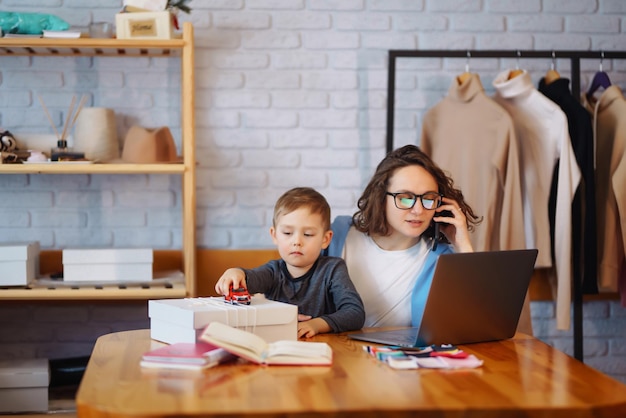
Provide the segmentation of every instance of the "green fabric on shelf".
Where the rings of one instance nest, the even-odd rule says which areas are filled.
[[[44,30],[61,31],[69,29],[69,24],[63,20],[53,15],[41,13],[2,12],[0,12],[0,28],[3,34],[31,34],[33,35],[42,34]]]

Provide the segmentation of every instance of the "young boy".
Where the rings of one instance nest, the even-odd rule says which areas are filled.
[[[340,332],[359,329],[364,325],[365,313],[362,301],[349,276],[344,260],[336,257],[321,256],[321,251],[327,248],[331,241],[332,233],[330,226],[330,208],[325,198],[312,188],[301,187],[289,190],[278,199],[274,208],[273,225],[270,229],[272,240],[277,246],[281,259],[271,261],[262,266],[252,269],[231,268],[225,271],[216,284],[215,289],[219,294],[227,295],[230,285],[234,288],[245,287],[251,294],[263,292],[268,299],[298,305],[299,309],[298,337],[311,337],[319,333]]]

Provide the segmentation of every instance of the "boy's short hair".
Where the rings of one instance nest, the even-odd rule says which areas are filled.
[[[309,187],[297,187],[289,190],[282,195],[277,201],[274,208],[273,224],[275,228],[279,217],[290,213],[303,207],[307,207],[311,213],[321,215],[324,231],[330,230],[331,220],[331,209],[325,197],[314,189]]]

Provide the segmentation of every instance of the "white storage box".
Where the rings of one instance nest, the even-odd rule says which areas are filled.
[[[122,13],[116,14],[116,35],[118,39],[173,39],[173,33],[172,14],[168,11],[163,11],[159,12],[144,12]]]
[[[25,286],[37,278],[39,273],[39,257],[40,249],[39,242],[32,242],[28,243],[10,243],[0,245],[0,286]]]
[[[0,360],[0,412],[5,413],[40,412],[48,410],[48,389],[50,378],[49,362],[48,359],[13,359],[9,360]]]
[[[62,255],[64,281],[86,281],[93,282],[98,281],[111,282],[145,282],[153,279],[153,249],[64,249]]]
[[[215,321],[252,332],[269,342],[281,340],[297,340],[297,320],[298,310],[297,306],[265,299],[263,295],[254,295],[250,305],[232,305],[225,302],[223,297],[196,298],[153,300],[148,301],[148,313],[150,318],[151,338],[160,341],[170,344],[180,342],[195,342],[202,331],[210,322]]]

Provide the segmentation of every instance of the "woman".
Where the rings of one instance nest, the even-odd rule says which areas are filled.
[[[452,180],[425,154],[416,146],[408,145],[391,152],[382,160],[358,202],[358,211],[352,216],[337,217],[332,226],[334,237],[328,249],[328,255],[344,257],[356,288],[362,297],[366,312],[365,327],[388,326],[419,326],[438,255],[452,252],[473,252],[469,233],[480,221],[465,201],[460,190],[454,188]]]

